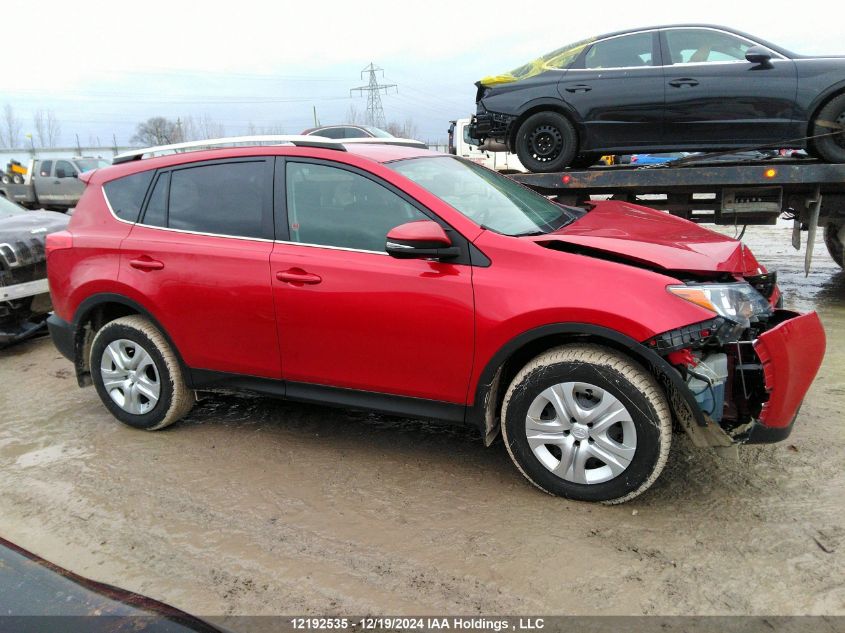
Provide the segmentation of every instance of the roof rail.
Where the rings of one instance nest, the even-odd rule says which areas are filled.
[[[151,157],[167,153],[177,153],[187,151],[198,151],[204,149],[242,145],[249,146],[265,144],[291,144],[296,146],[319,147],[341,151],[347,150],[339,141],[323,137],[298,135],[252,135],[250,136],[227,137],[185,142],[151,147],[124,152],[115,156],[112,163],[119,164],[142,159],[146,156]]]

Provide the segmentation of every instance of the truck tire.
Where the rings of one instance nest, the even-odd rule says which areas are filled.
[[[841,268],[845,268],[845,255],[843,238],[845,238],[845,223],[840,222],[830,222],[825,226],[824,233],[824,238],[827,249],[834,262]]]
[[[825,134],[836,131],[825,125],[821,125],[817,122],[828,122],[845,127],[845,94],[840,94],[829,101],[818,113],[813,125],[813,135]],[[845,130],[838,135],[815,139],[813,143],[814,153],[826,161],[832,163],[845,163]]]
[[[529,116],[518,129],[515,140],[516,152],[521,163],[529,172],[552,172],[559,171],[570,165],[577,153],[578,143],[576,130],[566,117],[556,112],[544,111]]]
[[[616,504],[632,499],[648,489],[661,473],[668,457],[672,434],[671,415],[665,394],[650,372],[619,352],[598,345],[578,344],[554,348],[536,357],[517,373],[506,392],[502,408],[502,434],[508,452],[518,469],[532,484],[549,494],[580,500]]]
[[[180,364],[175,354],[160,331],[145,318],[134,314],[107,323],[95,334],[90,353],[90,368],[95,387],[103,403],[115,418],[132,427],[147,430],[160,430],[174,423],[186,415],[192,408],[195,400],[193,392],[186,385]]]

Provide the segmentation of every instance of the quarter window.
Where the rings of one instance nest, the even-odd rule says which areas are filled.
[[[171,173],[167,222],[169,228],[221,235],[262,238],[272,238],[271,219],[265,212],[264,196],[267,189],[265,180],[266,168],[264,161],[215,164],[176,170]]]
[[[387,232],[398,225],[415,220],[427,219],[425,215],[387,188],[363,176],[346,170],[323,165],[289,162],[286,168],[287,194],[287,210],[290,238],[294,242],[380,252],[384,252]]]
[[[665,31],[670,55],[673,64],[690,63],[744,61],[747,50],[755,44],[745,39],[725,32],[704,29],[673,29]]]
[[[617,37],[595,43],[585,55],[585,68],[592,69],[649,66],[653,66],[653,32],[646,32]]]
[[[130,222],[136,222],[153,174],[152,170],[127,176],[105,183],[103,188],[109,204],[117,217]]]

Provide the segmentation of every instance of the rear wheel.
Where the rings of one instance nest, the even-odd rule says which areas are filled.
[[[595,345],[570,345],[549,350],[526,365],[514,378],[505,396],[502,411],[502,433],[508,452],[518,468],[529,481],[545,492],[578,500],[620,503],[636,497],[650,487],[660,474],[668,457],[672,431],[669,408],[663,391],[650,373],[630,359],[613,350]]]
[[[837,126],[845,128],[845,94],[841,94],[830,101],[820,110],[813,125],[813,135],[835,132]],[[839,134],[820,138],[813,141],[814,152],[827,162],[836,163],[845,163],[845,129],[842,129]]]
[[[824,231],[824,238],[827,249],[831,257],[841,268],[845,268],[845,224],[841,222],[831,222],[826,225]]]
[[[518,157],[523,166],[531,172],[552,172],[561,170],[570,165],[576,155],[578,143],[576,131],[567,118],[556,112],[547,111],[533,114],[524,121],[517,131],[515,144]]]
[[[145,318],[135,315],[110,321],[98,331],[92,343],[90,358],[91,375],[98,394],[106,407],[118,420],[132,427],[148,430],[157,430],[167,427],[186,415],[192,408],[194,401],[193,393],[185,383],[181,367],[173,351],[160,331]]]

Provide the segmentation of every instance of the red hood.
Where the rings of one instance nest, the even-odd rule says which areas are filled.
[[[539,242],[548,242],[551,238],[557,241],[611,254],[668,270],[701,273],[723,272],[737,274],[754,274],[764,272],[749,249],[740,242],[703,228],[696,224],[650,208],[618,201],[595,202],[595,207],[581,218],[554,233],[534,238]]]

